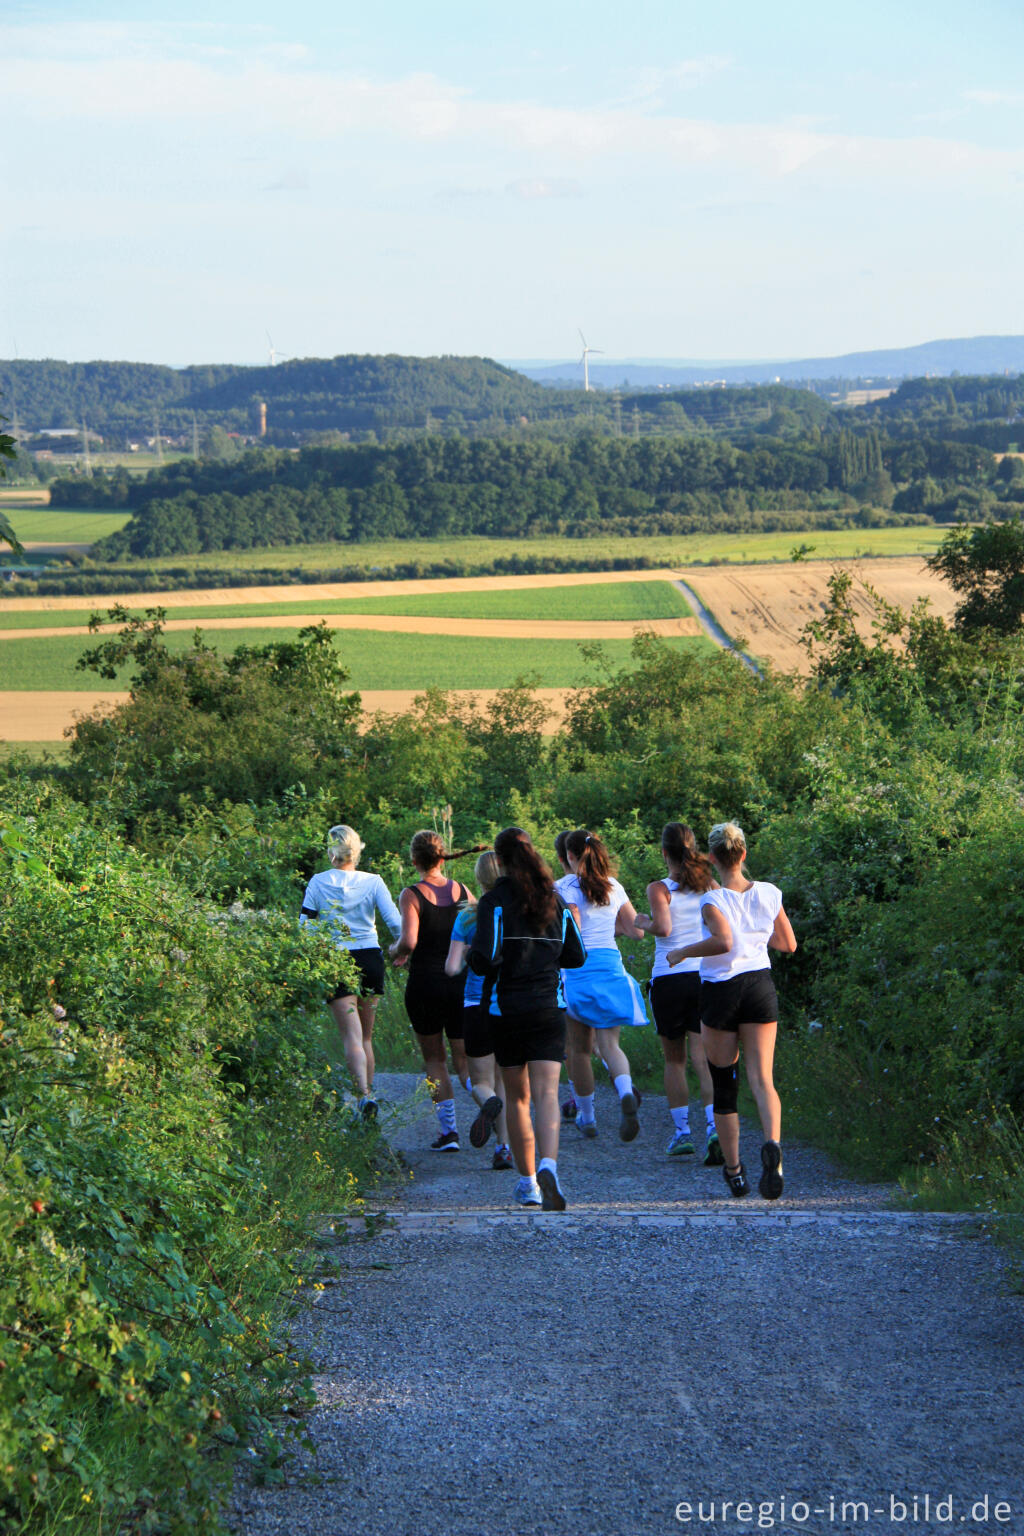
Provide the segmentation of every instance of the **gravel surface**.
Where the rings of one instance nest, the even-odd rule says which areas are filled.
[[[296,1458],[284,1488],[239,1490],[235,1528],[256,1536],[634,1536],[683,1530],[734,1536],[761,1531],[931,1536],[1024,1531],[1021,1443],[1024,1432],[1024,1298],[1009,1291],[999,1254],[971,1220],[894,1210],[888,1189],[844,1179],[817,1151],[787,1143],[784,1199],[732,1201],[718,1171],[664,1159],[671,1124],[663,1098],[645,1097],[637,1142],[620,1143],[613,1094],[598,1088],[598,1140],[565,1131],[558,1170],[570,1204],[566,1214],[527,1215],[510,1204],[515,1176],[489,1171],[490,1154],[468,1148],[469,1099],[457,1099],[463,1151],[432,1155],[433,1116],[412,1093],[415,1077],[377,1078],[390,1103],[382,1125],[413,1176],[384,1202],[389,1221],[367,1237],[356,1224],[334,1223],[342,1276],[317,1295],[297,1325],[295,1342],[316,1361],[315,1458]],[[759,1137],[747,1126],[743,1146],[748,1167],[756,1168]]]

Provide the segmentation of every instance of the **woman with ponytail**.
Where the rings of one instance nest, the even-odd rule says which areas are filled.
[[[669,951],[667,958],[671,966],[692,958],[700,959],[702,1037],[714,1086],[714,1108],[724,1156],[723,1174],[732,1196],[742,1197],[750,1193],[745,1168],[740,1158],[737,1096],[739,1049],[742,1044],[748,1081],[756,1102],[765,1139],[762,1146],[759,1191],[766,1200],[778,1199],[783,1189],[780,1100],[773,1083],[773,1063],[777,1029],[778,1005],[767,949],[792,954],[798,946],[778,886],[748,879],[744,872],[746,849],[744,834],[735,822],[714,825],[709,836],[709,852],[722,886],[705,891],[700,904],[707,936]]]
[[[598,1050],[606,1064],[620,1100],[620,1139],[631,1142],[638,1133],[637,1098],[632,1081],[629,1061],[619,1044],[620,1028],[646,1025],[648,1021],[639,987],[625,969],[615,941],[616,932],[632,938],[642,938],[644,930],[636,925],[636,913],[622,885],[614,878],[606,847],[597,835],[581,829],[570,832],[565,841],[566,857],[571,873],[558,881],[556,887],[563,900],[580,912],[580,928],[588,956],[584,967],[565,980],[570,1033],[570,1073],[578,1106],[576,1123],[585,1137],[597,1136],[592,1055]]]
[[[555,889],[548,870],[523,829],[511,826],[497,835],[494,848],[500,874],[492,890],[483,894],[477,909],[477,923],[469,954],[470,969],[491,981],[490,1009],[495,1055],[502,1072],[509,1138],[520,1177],[515,1196],[517,1204],[561,1212],[567,1205],[556,1174],[560,1122],[558,1086],[565,1049],[566,1022],[561,972],[581,966],[587,955],[573,916]],[[531,1125],[531,1100],[536,1124]]]
[[[700,959],[686,959],[673,969],[668,960],[669,952],[709,936],[701,916],[703,894],[718,887],[709,858],[699,852],[691,827],[672,821],[663,828],[661,847],[668,878],[653,881],[646,887],[651,916],[637,916],[636,925],[655,936],[656,950],[650,989],[652,1010],[664,1057],[664,1082],[674,1130],[666,1151],[669,1157],[695,1157],[689,1122],[689,1091],[687,1079],[687,1053],[697,1074],[706,1121],[705,1166],[720,1166],[724,1159],[715,1125],[712,1081],[701,1037],[700,1004]]]
[[[417,882],[400,893],[401,934],[389,951],[395,966],[409,965],[404,1004],[420,1047],[439,1122],[439,1134],[430,1147],[437,1152],[459,1151],[454,1099],[446,1056],[445,1036],[449,1042],[453,1065],[461,1082],[467,1082],[467,1067],[463,1039],[463,979],[446,975],[445,964],[460,903],[474,904],[475,898],[461,883],[444,875],[444,859],[460,856],[447,854],[442,839],[435,830],[416,831],[410,845],[410,859],[421,875]]]

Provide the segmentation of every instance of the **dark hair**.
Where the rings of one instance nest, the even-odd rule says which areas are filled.
[[[566,848],[577,861],[576,875],[587,901],[594,906],[608,905],[610,898],[612,869],[607,850],[598,836],[579,828],[569,833],[566,839]]]
[[[569,829],[558,832],[555,839],[554,845],[556,856],[561,864],[568,868],[568,863],[566,845],[567,840],[569,836]]]
[[[439,834],[432,830],[419,830],[412,836],[410,847],[410,857],[414,866],[425,873],[430,872],[443,862],[445,857],[444,842]]]
[[[661,845],[669,863],[679,871],[678,882],[683,888],[703,894],[715,885],[715,877],[709,858],[698,851],[695,834],[689,826],[676,822],[670,822],[663,828]]]
[[[527,833],[519,827],[509,827],[499,833],[494,842],[494,850],[506,877],[510,879],[519,894],[527,927],[539,933],[545,929],[556,914],[557,900],[549,870],[537,853]]]

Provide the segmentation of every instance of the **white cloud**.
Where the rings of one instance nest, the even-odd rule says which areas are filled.
[[[971,89],[960,92],[961,98],[976,105],[988,106],[1017,105],[1024,103],[1024,93],[985,89]]]
[[[515,197],[525,200],[538,200],[580,197],[582,193],[581,184],[576,180],[564,178],[520,178],[507,184],[505,191]]]

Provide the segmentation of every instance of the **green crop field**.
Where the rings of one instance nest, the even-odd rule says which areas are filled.
[[[934,525],[921,527],[743,534],[702,534],[679,536],[501,539],[478,538],[393,540],[352,544],[302,545],[169,557],[139,563],[140,569],[157,570],[171,568],[321,570],[353,565],[369,570],[412,562],[430,564],[447,560],[481,565],[496,559],[530,556],[553,556],[577,560],[646,557],[670,567],[717,560],[747,563],[789,559],[793,548],[805,543],[813,548],[813,558],[845,558],[868,555],[928,554],[935,550],[948,530]]]
[[[174,605],[167,609],[168,619],[257,618],[276,615],[305,617],[313,621],[319,616],[343,613],[495,619],[591,621],[633,621],[639,624],[649,620],[686,617],[692,612],[679,590],[666,581],[642,581],[548,588],[386,597],[270,602],[255,604]],[[0,606],[0,629],[39,628],[83,628],[93,611],[103,611],[103,598],[97,598],[93,606],[72,610],[4,611]]]
[[[20,542],[90,543],[122,528],[131,516],[127,511],[106,511],[86,512],[75,510],[35,506],[22,508],[8,506],[5,511]]]
[[[351,675],[352,687],[365,689],[484,688],[507,686],[523,673],[535,674],[541,686],[566,687],[578,682],[590,671],[576,641],[483,639],[428,635],[349,631],[338,637],[337,651]],[[74,634],[0,642],[0,690],[32,690],[124,688],[133,670],[128,667],[115,683],[102,680],[95,674],[78,670],[75,665],[84,648],[84,636]],[[210,631],[206,641],[222,650],[294,639],[299,629],[252,629]],[[601,647],[612,664],[623,664],[630,657],[631,641],[608,641]],[[192,646],[192,632],[178,631],[166,636],[169,650],[180,653]],[[715,651],[714,643],[701,637],[665,641],[668,645]]]

